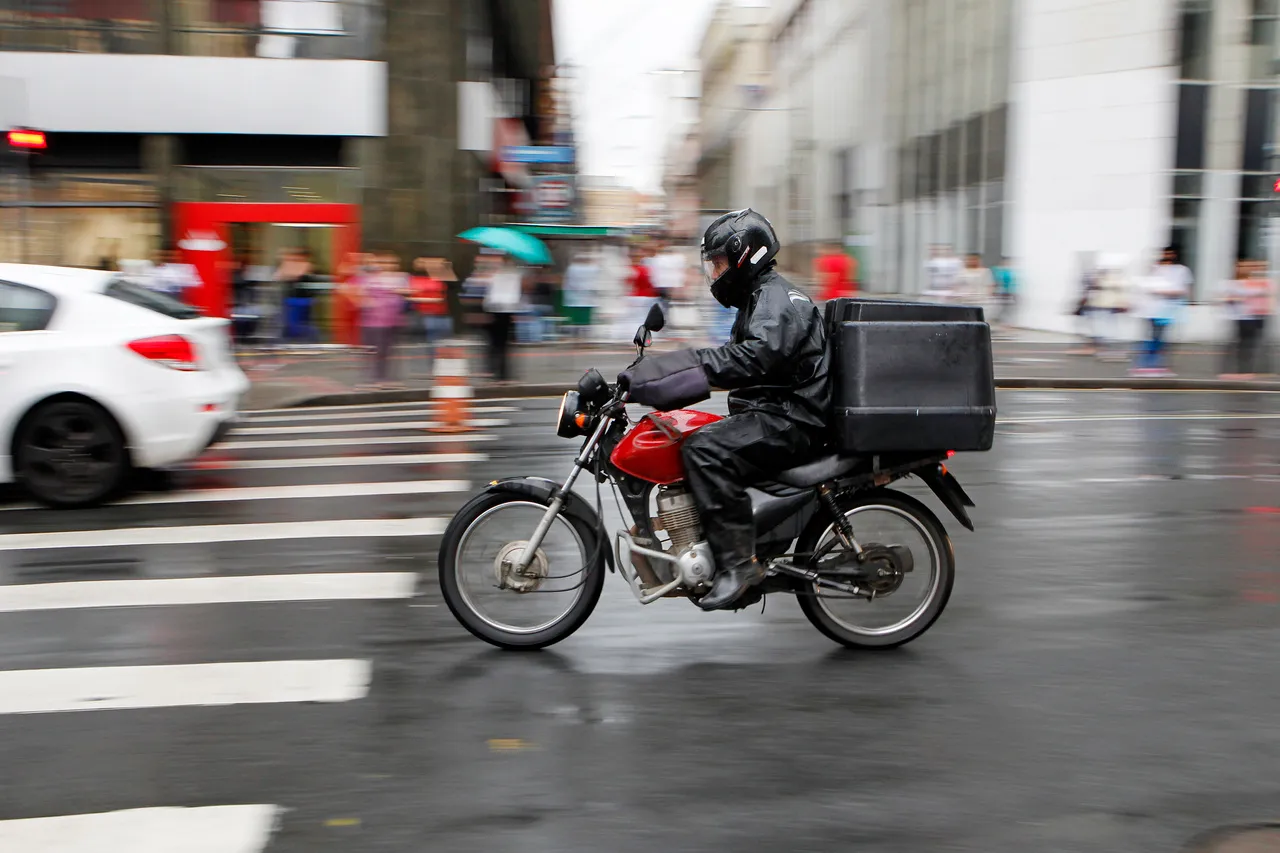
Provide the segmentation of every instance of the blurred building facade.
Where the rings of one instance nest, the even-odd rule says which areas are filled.
[[[552,141],[559,128],[551,115],[555,60],[549,0],[6,0],[0,4],[0,125],[45,130],[49,148],[20,159],[9,153],[0,172],[0,259],[87,266],[149,256],[163,244],[178,244],[206,277],[221,278],[231,256],[269,265],[283,245],[310,247],[321,272],[333,272],[342,254],[365,245],[388,246],[404,255],[445,255],[465,264],[455,233],[489,219],[511,214],[518,191],[528,187],[528,168],[503,161],[502,146]],[[223,297],[211,293],[207,307],[222,313]]]
[[[724,82],[704,86],[703,203],[706,207],[756,206],[770,215],[790,246],[782,263],[805,271],[815,243],[840,239],[861,261],[864,284],[872,291],[917,293],[927,288],[925,263],[934,244],[981,254],[988,265],[1010,257],[1023,278],[1022,322],[1041,328],[1069,329],[1084,267],[1097,252],[1118,252],[1130,257],[1134,274],[1144,272],[1159,247],[1176,244],[1197,279],[1196,298],[1207,298],[1238,257],[1269,258],[1276,269],[1275,231],[1269,227],[1280,129],[1276,121],[1278,4],[1272,0],[1016,0],[772,0],[767,18],[767,68],[742,80],[772,79],[767,93],[754,104],[721,108],[714,123],[707,122],[708,96],[724,104]],[[1218,325],[1209,307],[1192,307],[1182,328],[1187,337],[1210,337]],[[718,43],[713,22],[703,43],[710,76],[732,65],[707,47]],[[732,151],[728,182],[715,180],[717,143]]]
[[[746,118],[770,89],[770,8],[763,4],[748,4],[735,0],[718,0],[699,48],[700,78],[700,102],[698,110],[698,152],[697,181],[703,210],[724,210],[730,207],[734,193],[734,168],[741,155],[738,144]]]
[[[666,210],[666,231],[684,241],[699,237],[699,193],[697,183],[701,81],[700,73],[695,68],[663,70],[661,80],[659,128],[663,128],[661,178]]]

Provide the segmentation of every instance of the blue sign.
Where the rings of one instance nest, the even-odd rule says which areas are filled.
[[[502,160],[508,163],[573,164],[575,152],[573,148],[568,146],[507,146],[502,149]]]

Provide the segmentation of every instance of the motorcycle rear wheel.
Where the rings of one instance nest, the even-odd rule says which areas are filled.
[[[873,544],[885,546],[911,544],[914,567],[902,576],[916,582],[925,581],[923,598],[904,618],[886,625],[876,626],[863,621],[862,616],[874,613],[877,603],[889,603],[903,591],[900,587],[879,599],[853,600],[810,583],[800,582],[797,591],[798,603],[803,613],[820,632],[836,642],[851,648],[882,650],[898,647],[920,636],[938,619],[948,602],[954,581],[955,563],[952,545],[940,521],[925,505],[906,495],[888,490],[878,490],[838,498],[839,510],[853,527],[855,536],[863,547]],[[814,518],[796,545],[798,553],[815,553],[836,537],[835,523],[824,513]],[[887,535],[903,541],[877,541]],[[879,524],[873,523],[876,518],[885,519]]]
[[[530,536],[547,506],[523,494],[482,494],[463,507],[451,521],[442,540],[438,562],[440,588],[443,598],[456,619],[475,636],[503,649],[532,650],[547,647],[570,636],[587,620],[599,600],[604,580],[604,557],[598,531],[580,519],[563,513],[556,517],[527,577],[512,579],[525,590],[500,589],[497,567],[504,557],[513,562],[520,554],[519,544]],[[529,610],[536,614],[525,620],[520,614]]]

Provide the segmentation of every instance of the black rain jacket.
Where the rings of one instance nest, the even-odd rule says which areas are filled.
[[[780,416],[814,432],[827,433],[831,401],[830,362],[822,313],[815,304],[774,269],[767,268],[749,284],[751,291],[739,312],[728,343],[718,347],[684,350],[648,358],[624,373],[633,401],[665,411],[686,406],[708,398],[711,387],[729,390],[729,414],[758,411]]]

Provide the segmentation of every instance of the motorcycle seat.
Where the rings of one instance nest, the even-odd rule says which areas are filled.
[[[867,462],[865,457],[843,455],[838,453],[827,453],[802,465],[791,468],[778,473],[772,477],[772,481],[794,488],[802,489],[815,487],[825,482],[845,476]]]

